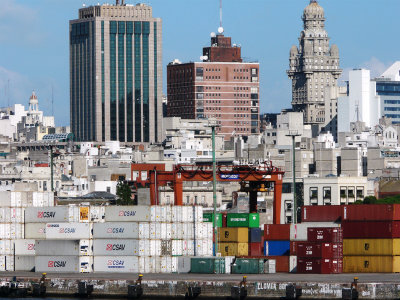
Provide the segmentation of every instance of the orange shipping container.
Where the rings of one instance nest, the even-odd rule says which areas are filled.
[[[219,243],[218,248],[218,252],[221,253],[221,256],[248,256],[248,243]]]
[[[248,232],[248,228],[239,227],[233,228],[235,227],[231,227],[229,228],[218,228],[219,237],[219,241],[222,242],[230,242],[247,243],[248,241],[248,237],[249,233]]]

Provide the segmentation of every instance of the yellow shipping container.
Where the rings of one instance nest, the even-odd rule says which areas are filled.
[[[218,246],[218,252],[221,253],[221,256],[248,256],[248,243],[219,243]]]
[[[219,241],[222,242],[233,242],[244,243],[248,243],[248,228],[236,227],[238,228],[218,228],[219,237]]]
[[[400,272],[400,256],[343,256],[343,273],[396,273]]]
[[[343,239],[343,255],[380,255],[382,256],[387,255],[391,256],[400,255],[400,239]]]

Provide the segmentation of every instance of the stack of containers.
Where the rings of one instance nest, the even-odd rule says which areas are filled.
[[[87,206],[72,206],[42,207],[44,208],[28,208],[26,211],[26,238],[35,239],[35,268],[36,272],[78,272],[85,273],[92,272],[93,268],[92,237],[92,228],[90,220],[90,208]]]
[[[343,265],[343,230],[340,228],[334,228],[330,227],[326,228],[320,227],[310,227],[308,230],[308,242],[297,242],[297,273],[306,273],[325,274],[342,273]]]
[[[275,268],[276,272],[289,272],[290,241],[291,225],[289,224],[264,224],[264,254],[270,262],[271,261],[275,260]]]
[[[343,223],[342,221],[344,240],[343,248],[344,258],[344,272],[349,273],[361,272],[376,273],[396,273],[400,272],[400,204],[395,204],[389,205],[385,204],[372,205],[354,205],[343,207]]]
[[[14,266],[15,257],[14,256],[14,251],[17,253],[24,253],[20,256],[31,256],[31,254],[27,255],[24,243],[17,242],[15,247],[15,241],[25,238],[24,229],[24,221],[25,209],[29,207],[41,207],[50,205],[54,205],[54,194],[51,192],[16,191],[4,191],[0,192],[0,271],[12,271],[22,269],[28,269],[28,265],[32,265],[32,258],[22,258],[18,259],[18,265]],[[24,268],[24,263],[22,261],[26,262],[27,267]]]

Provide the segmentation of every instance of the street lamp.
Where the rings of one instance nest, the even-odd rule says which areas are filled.
[[[292,223],[295,224],[297,223],[297,210],[296,191],[296,183],[295,164],[295,138],[296,136],[300,136],[301,134],[298,133],[298,130],[289,130],[289,133],[285,135],[287,136],[291,136],[292,138],[292,175],[293,181],[292,185],[293,191],[293,208],[294,214]]]
[[[211,127],[212,131],[212,147],[213,169],[213,207],[214,215],[213,213],[214,218],[213,223],[214,221],[214,239],[215,245],[214,256],[217,256],[218,248],[218,242],[217,238],[218,234],[217,221],[217,210],[216,189],[216,169],[215,138],[215,128],[219,126],[218,121],[215,119],[209,119],[208,122],[208,127]]]

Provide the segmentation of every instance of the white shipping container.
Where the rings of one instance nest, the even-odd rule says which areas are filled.
[[[93,272],[93,256],[80,256],[79,259],[79,272],[82,273],[89,273]]]
[[[93,240],[89,239],[81,239],[79,242],[80,251],[80,255],[83,256],[93,256]]]
[[[46,223],[26,223],[25,226],[25,238],[30,239],[45,239],[46,237]],[[0,228],[1,230],[1,226],[0,224]]]
[[[150,222],[151,213],[150,206],[107,206],[105,209],[105,220],[108,222]]]
[[[198,222],[203,222],[203,206],[195,206],[195,221]]]
[[[0,210],[0,223],[9,223],[11,220],[11,208],[9,207],[1,207]]]
[[[0,255],[9,255],[13,254],[14,245],[14,241],[12,240],[7,239],[3,239],[1,240],[0,241]]]
[[[68,222],[71,223],[76,223],[80,222],[80,207],[75,205],[69,205],[69,211]]]
[[[153,222],[161,222],[161,211],[160,206],[151,206],[150,209],[150,221]]]
[[[172,255],[175,256],[182,256],[183,254],[183,244],[182,240],[172,240]]]
[[[171,225],[171,238],[174,239],[182,239],[183,237],[183,227],[182,223],[174,222]]]
[[[182,206],[172,206],[172,222],[176,223],[177,222],[182,222]]]
[[[21,207],[22,205],[22,201],[21,192],[12,192],[10,193],[14,193],[15,196],[11,198],[14,199],[14,203],[12,203],[12,207]]]
[[[93,242],[93,252],[95,256],[139,256],[139,241],[132,239],[94,239]]]
[[[30,255],[28,256],[23,256],[17,255],[16,254],[14,263],[15,267],[15,271],[31,271],[34,269],[35,265],[35,256]]]
[[[146,239],[142,239],[144,240],[139,240],[139,256],[150,256],[150,250],[151,252],[150,245],[150,240]]]
[[[35,252],[37,256],[80,256],[80,244],[79,240],[37,240],[35,247]]]
[[[232,265],[235,259],[235,257],[233,256],[225,256],[225,274],[230,274],[231,272]]]
[[[297,273],[297,256],[290,256],[289,259],[289,272],[292,273]]]
[[[150,228],[150,235],[149,233],[150,239],[161,239],[161,223],[153,222],[151,222],[149,226]]]
[[[18,239],[14,240],[15,255],[24,256],[35,255],[35,239]]]
[[[103,206],[91,206],[90,209],[90,218],[91,222],[104,222],[105,220],[105,207]]]
[[[14,271],[14,256],[12,255],[6,255],[6,263],[5,270],[8,271]]]
[[[161,222],[171,222],[172,220],[172,210],[171,206],[160,206],[161,212]]]
[[[0,255],[0,272],[6,271],[5,270],[6,261],[5,263],[6,260],[6,256],[2,255],[1,257]]]
[[[18,207],[20,208],[11,208],[10,211],[10,221],[16,223],[24,223],[24,210],[26,209]]]
[[[162,252],[161,251],[161,240],[149,240],[150,246],[150,256],[161,256]]]
[[[309,223],[291,224],[290,231],[290,240],[293,241],[307,241],[307,231],[309,227],[340,227],[340,224],[338,224],[331,222],[307,222]]]
[[[104,223],[93,223],[93,237],[97,239],[117,238],[132,239],[139,239],[139,226],[137,222],[106,222]]]
[[[194,241],[192,240],[183,240],[182,243],[182,252],[184,256],[194,256]]]
[[[178,257],[164,256],[162,256],[161,259],[161,273],[176,273],[178,269]]]
[[[9,223],[0,223],[0,239],[11,239],[11,224]]]
[[[47,223],[46,228],[46,239],[67,239],[71,240],[90,239],[91,235],[90,224],[88,223]]]
[[[172,229],[171,227],[171,223],[161,223],[161,239],[171,239],[171,233]]]
[[[150,237],[150,223],[146,222],[140,222],[139,225],[139,239],[149,239]]]
[[[11,192],[9,191],[0,191],[0,207],[11,207]]]
[[[194,239],[194,232],[195,224],[193,223],[189,223],[185,222],[187,223],[183,223],[182,227],[183,231],[182,235],[183,239]]]
[[[94,272],[102,272],[125,273],[139,273],[139,264],[137,256],[94,256]]]
[[[178,260],[177,273],[190,273],[191,267],[191,257],[183,256],[179,257],[178,256]]]
[[[139,259],[139,272],[142,273],[153,273],[155,272],[153,268],[152,257],[148,256],[140,256]]]
[[[276,273],[276,260],[274,259],[268,259],[264,264],[264,273],[271,274]]]
[[[79,260],[79,256],[35,256],[35,272],[79,272],[80,270]]]
[[[24,224],[22,223],[10,223],[10,238],[13,239],[20,239],[24,238]]]
[[[204,237],[204,229],[206,229],[205,225],[204,227],[203,224],[204,223],[196,222],[195,225],[195,238],[198,239],[203,239]]]
[[[25,209],[25,223],[37,223],[58,222],[68,222],[70,218],[69,217],[69,206],[58,206],[54,207],[29,207]]]
[[[194,214],[193,210],[194,210],[193,206],[183,206],[183,216],[184,222],[193,222],[194,218],[193,219]]]

